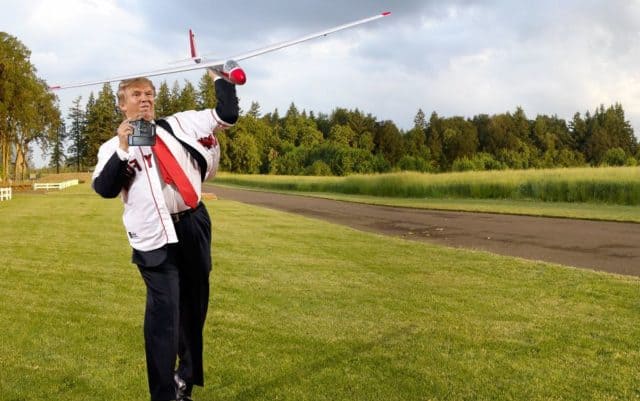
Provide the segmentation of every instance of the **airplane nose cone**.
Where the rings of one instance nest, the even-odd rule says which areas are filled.
[[[237,68],[232,70],[229,74],[230,82],[231,80],[234,84],[241,85],[245,84],[246,80],[246,75],[244,71],[240,68]]]

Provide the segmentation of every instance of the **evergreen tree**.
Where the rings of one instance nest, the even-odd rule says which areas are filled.
[[[605,154],[613,145],[611,138],[605,128],[596,120],[595,118],[589,126],[589,136],[586,143],[586,157],[588,162],[593,165],[598,165],[603,163]]]
[[[184,86],[179,95],[177,105],[177,111],[196,110],[198,105],[197,102],[197,98],[195,89],[192,84],[188,81],[186,81]]]
[[[318,113],[317,117],[314,118],[314,121],[318,129],[322,134],[324,139],[328,138],[331,128],[331,123],[327,114],[323,113]]]
[[[550,131],[548,120],[542,116],[538,116],[534,123],[533,132],[533,136],[536,145],[539,150],[544,153],[545,152],[555,150],[559,141],[556,135]]]
[[[284,118],[284,122],[282,131],[280,132],[282,141],[289,143],[294,146],[298,145],[299,136],[302,129],[302,121],[299,114],[297,107],[292,102]]]
[[[274,143],[277,143],[277,147],[274,148],[270,153],[269,159],[273,160],[281,154],[286,143],[283,140],[284,136],[283,129],[283,124],[281,119],[277,108],[276,107],[272,113],[268,113],[264,115],[261,120],[270,127],[272,131],[270,135],[275,137]]]
[[[245,114],[248,116],[250,116],[256,119],[260,118],[260,114],[261,114],[260,110],[260,106],[259,103],[254,101],[253,103],[252,101],[249,111]]]
[[[637,150],[637,141],[630,124],[625,118],[624,111],[621,105],[617,104],[606,108],[602,104],[596,109],[592,115],[588,112],[585,114],[584,123],[580,125],[576,124],[571,124],[574,132],[573,136],[580,136],[580,140],[582,147],[582,151],[586,159],[590,164],[595,165],[603,163],[608,150],[615,148],[621,148],[627,156],[632,156]]]
[[[414,127],[404,135],[404,154],[410,156],[427,160],[429,156],[429,151],[427,145],[427,123],[425,115],[421,108],[419,109],[414,119]]]
[[[338,125],[347,125],[349,122],[349,112],[347,109],[343,108],[335,108],[330,117],[331,125],[331,126]]]
[[[66,128],[64,122],[61,122],[57,130],[56,131],[56,135],[52,138],[51,145],[51,150],[49,163],[49,167],[56,169],[56,173],[60,173],[60,167],[63,166],[66,158],[64,152],[64,143],[67,137]]]
[[[197,104],[198,110],[209,109],[213,109],[217,106],[217,101],[215,87],[215,83],[213,79],[209,74],[205,72],[200,81],[198,85]]]
[[[66,160],[72,165],[75,165],[78,172],[84,169],[86,165],[87,151],[87,142],[85,126],[86,124],[86,118],[85,111],[80,107],[81,97],[80,95],[73,101],[73,105],[69,111],[68,117],[71,121],[71,125],[69,133],[71,144],[69,148],[70,157]]]
[[[355,133],[350,126],[346,125],[338,125],[338,124],[331,127],[331,130],[328,139],[334,143],[346,147],[350,147],[355,139]]]
[[[110,85],[106,82],[98,94],[98,98],[94,101],[93,93],[91,93],[86,106],[84,131],[86,140],[85,148],[86,154],[84,161],[88,166],[92,166],[96,164],[98,151],[100,146],[115,135],[118,127],[122,120],[122,117],[116,104],[116,97]]]
[[[461,158],[472,158],[477,151],[478,145],[477,128],[470,122],[461,117],[453,117],[443,121],[443,148],[442,153],[443,157],[440,161],[440,165],[448,170],[455,160]]]
[[[532,143],[531,134],[531,124],[523,110],[519,105],[512,116],[513,135],[521,142],[528,145]]]
[[[360,110],[356,109],[348,114],[348,125],[354,133],[353,139],[350,142],[350,146],[362,149],[371,150],[370,144],[372,143],[373,133],[375,129],[376,121],[370,114],[365,116]]]
[[[444,130],[442,126],[442,121],[435,111],[432,112],[426,132],[426,142],[429,152],[434,163],[434,168],[440,168],[440,161],[443,157],[443,140]]]
[[[168,113],[167,116],[182,111],[179,106],[180,102],[181,90],[180,86],[177,80],[175,80],[170,92],[169,101],[169,106],[167,110]]]
[[[164,81],[161,83],[155,98],[155,107],[156,117],[159,118],[165,117],[171,115],[173,108],[171,98],[171,94],[168,87],[166,81]]]
[[[85,106],[85,113],[89,114],[88,113],[95,107],[96,102],[95,97],[93,91],[91,91],[89,97]]]
[[[473,117],[472,122],[476,128],[478,135],[478,144],[480,152],[486,152],[489,135],[489,129],[490,117],[486,114],[481,114]]]
[[[626,120],[624,111],[622,105],[617,102],[615,105],[611,106],[606,110],[604,118],[604,127],[611,138],[610,141],[611,145],[610,148],[619,148],[623,150],[626,155],[633,155],[636,151],[637,141],[630,123]]]
[[[275,108],[273,113],[271,113],[270,117],[270,121],[272,125],[277,125],[281,123],[280,118],[280,116],[277,108]]]
[[[421,108],[419,108],[414,119],[414,129],[425,130],[427,129],[427,123],[425,114]]]
[[[293,102],[290,105],[290,106],[286,113],[284,118],[286,119],[290,119],[290,118],[294,119],[299,117],[301,115],[300,114],[297,108]]]
[[[518,136],[516,136],[516,127],[514,127],[514,120],[509,112],[492,116],[487,127],[487,134],[484,151],[494,155],[496,155],[502,150],[512,150],[518,148],[520,142]]]
[[[571,139],[570,142],[573,146],[572,145],[572,150],[579,152],[584,155],[586,151],[586,143],[588,136],[588,129],[586,121],[582,118],[580,113],[578,112],[574,114],[573,118],[569,124],[569,131]]]
[[[374,140],[376,152],[382,155],[387,162],[391,165],[396,165],[402,156],[403,147],[401,133],[392,121],[384,121],[378,125],[376,130]]]

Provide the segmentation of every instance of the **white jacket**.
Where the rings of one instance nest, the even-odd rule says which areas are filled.
[[[133,248],[142,251],[155,250],[169,243],[174,243],[178,241],[171,217],[162,192],[163,184],[151,146],[129,147],[128,154],[119,148],[119,139],[116,135],[101,146],[98,153],[98,161],[93,174],[93,181],[100,175],[108,161],[116,153],[122,161],[127,160],[129,173],[133,175],[128,187],[122,188],[120,195],[124,204],[123,220],[128,239]],[[206,171],[203,179],[215,176],[220,159],[220,148],[214,133],[230,126],[219,118],[214,108],[202,111],[186,111],[165,118],[172,128],[175,137],[158,125],[156,127],[156,134],[164,141],[187,175],[200,199],[202,177],[198,164],[187,150],[176,138],[194,148],[206,160]]]

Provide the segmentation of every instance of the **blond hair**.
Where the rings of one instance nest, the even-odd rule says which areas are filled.
[[[156,91],[152,81],[145,77],[137,77],[129,79],[123,80],[119,84],[117,93],[118,99],[118,103],[120,106],[124,102],[125,96],[125,91],[128,87],[139,84],[145,84],[151,87],[155,96]]]

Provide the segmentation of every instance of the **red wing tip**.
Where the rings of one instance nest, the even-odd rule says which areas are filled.
[[[49,90],[56,90],[61,88],[61,86],[57,85],[59,86],[49,86]]]
[[[387,16],[391,14],[391,13],[390,11],[385,11],[387,12],[384,12],[380,15],[384,16]]]

